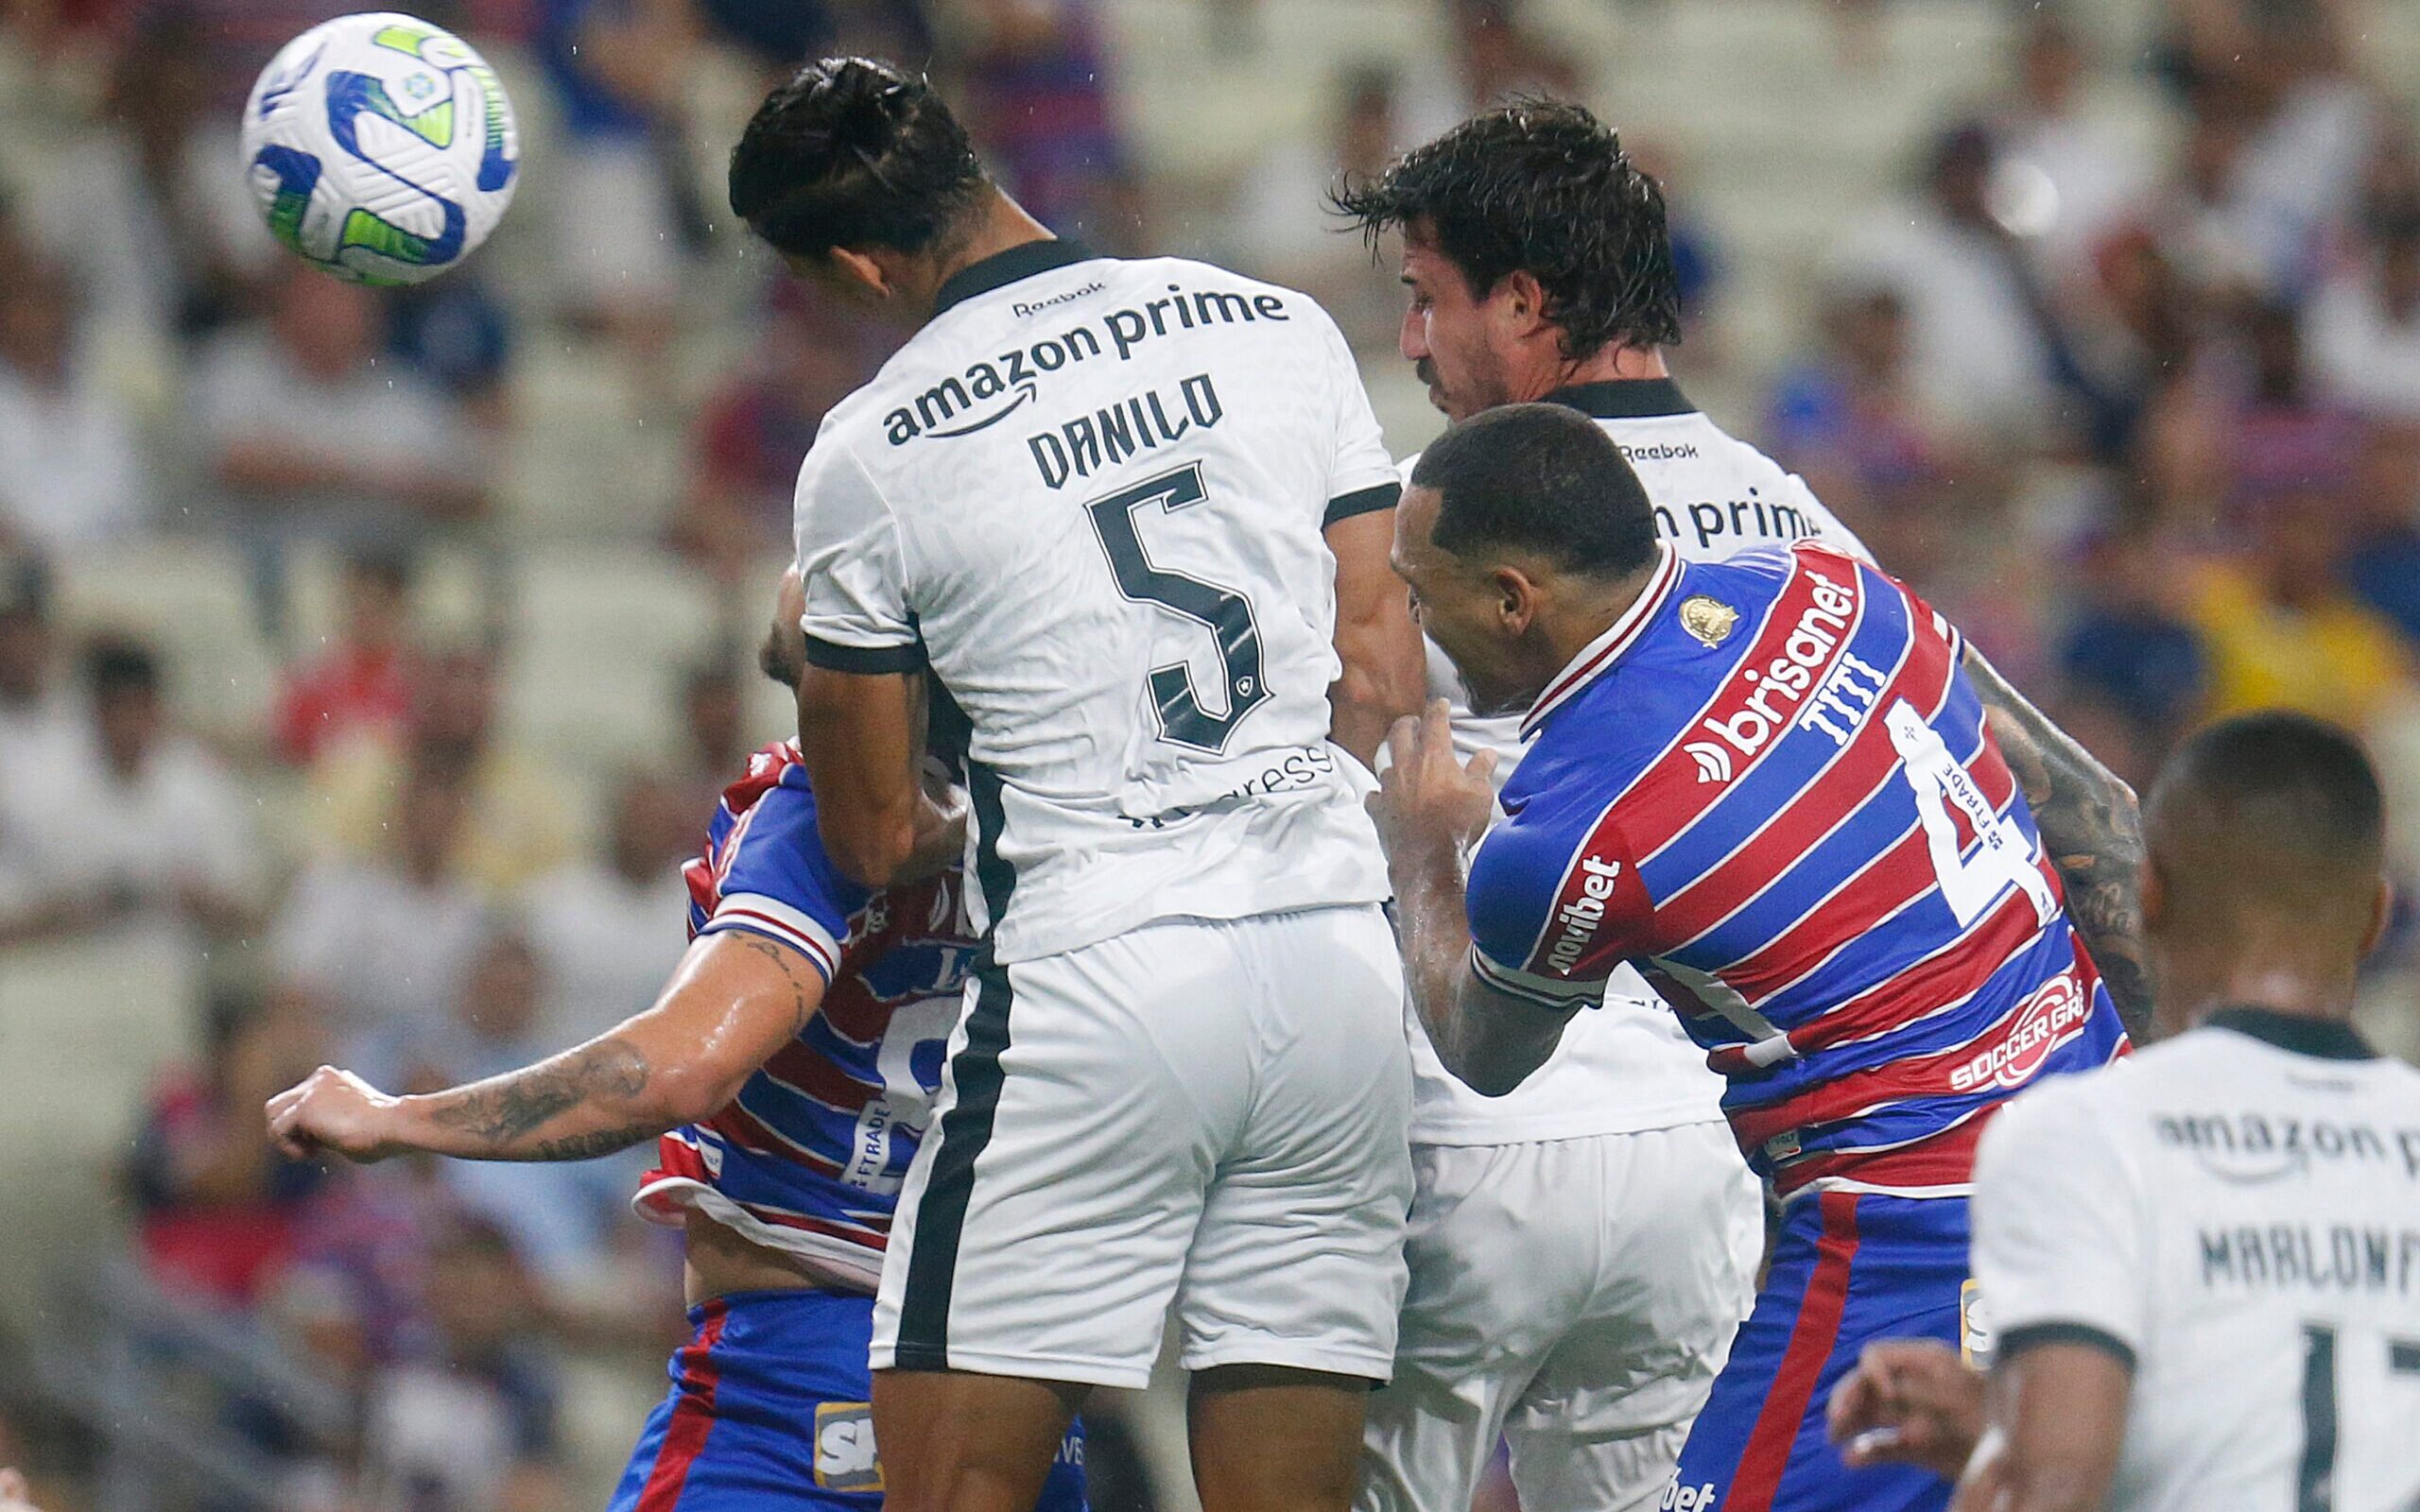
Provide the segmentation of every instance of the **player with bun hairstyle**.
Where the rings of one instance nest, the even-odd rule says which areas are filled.
[[[873,380],[826,415],[797,486],[797,560],[807,588],[801,745],[820,796],[821,838],[841,869],[873,885],[910,873],[952,840],[951,816],[914,782],[926,684],[943,683],[969,717],[973,891],[984,935],[933,1125],[903,1189],[874,1319],[874,1412],[890,1506],[903,1512],[1010,1512],[1030,1503],[1072,1411],[1090,1387],[1144,1384],[1172,1308],[1192,1382],[1193,1468],[1209,1512],[1342,1510],[1350,1500],[1367,1388],[1391,1371],[1411,1176],[1404,1125],[1410,1092],[1383,861],[1363,801],[1383,731],[1420,700],[1418,636],[1386,558],[1399,486],[1350,352],[1331,318],[1307,297],[1187,259],[1111,259],[1057,238],[991,182],[947,107],[923,79],[866,59],[814,63],[764,102],[731,157],[731,205],[805,280],[914,334]]]

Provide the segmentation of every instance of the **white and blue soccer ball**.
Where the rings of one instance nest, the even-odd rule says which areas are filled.
[[[299,255],[343,279],[378,285],[419,284],[464,259],[493,232],[512,198],[521,152],[513,113],[497,76],[471,47],[441,28],[402,13],[377,12],[343,16],[314,27],[286,45],[261,74],[244,109],[242,148],[252,189],[272,234]]]

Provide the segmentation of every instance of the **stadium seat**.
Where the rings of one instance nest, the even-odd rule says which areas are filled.
[[[682,563],[642,549],[553,547],[528,552],[515,574],[506,689],[506,717],[515,735],[602,764],[660,757],[678,731],[670,713],[681,673],[719,643],[735,627],[710,584]]]
[[[63,560],[58,576],[60,624],[74,636],[115,629],[139,635],[160,647],[170,698],[185,722],[204,733],[242,741],[256,741],[273,696],[280,660],[262,633],[245,558],[223,541],[180,538],[129,541]]]

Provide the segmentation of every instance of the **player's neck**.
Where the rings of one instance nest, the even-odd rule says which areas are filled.
[[[1616,343],[1579,360],[1558,358],[1543,367],[1531,385],[1537,391],[1525,397],[1535,401],[1561,389],[1595,383],[1669,378],[1669,372],[1659,348],[1634,349]]]
[[[2225,950],[2195,953],[2192,966],[2171,965],[2160,977],[2160,993],[2182,1010],[2169,1021],[2197,1025],[2211,1013],[2227,1008],[2247,1007],[2292,1017],[2342,1021],[2350,1017],[2358,985],[2357,966],[2350,961],[2335,964],[2294,960],[2291,954],[2275,951]]]
[[[1534,668],[1536,688],[1541,691],[1627,613],[1652,584],[1661,556],[1637,572],[1608,584],[1567,574],[1557,580],[1553,601],[1545,607],[1536,624],[1539,651]]]
[[[934,266],[931,288],[924,293],[927,305],[936,301],[940,290],[960,271],[1014,248],[1041,241],[1056,240],[1055,234],[1005,194],[995,190],[978,215],[976,226],[966,239]]]

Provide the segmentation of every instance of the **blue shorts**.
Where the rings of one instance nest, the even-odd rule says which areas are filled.
[[[1830,1392],[1870,1342],[1892,1337],[1930,1337],[1958,1347],[1969,1272],[1967,1203],[1962,1198],[1916,1199],[1834,1192],[1802,1197],[1789,1205],[1765,1284],[1686,1442],[1662,1507],[1675,1512],[1940,1512],[1949,1503],[1950,1484],[1924,1470],[1900,1466],[1851,1470],[1826,1438],[1824,1420]]]
[[[736,1294],[688,1310],[695,1334],[670,1360],[671,1391],[650,1415],[608,1512],[764,1512],[768,1509],[873,1512],[882,1505],[882,1473],[875,1454],[869,1400],[873,1297],[839,1293],[787,1289]],[[1072,1427],[1037,1503],[1037,1512],[1085,1512],[1081,1425]]]

